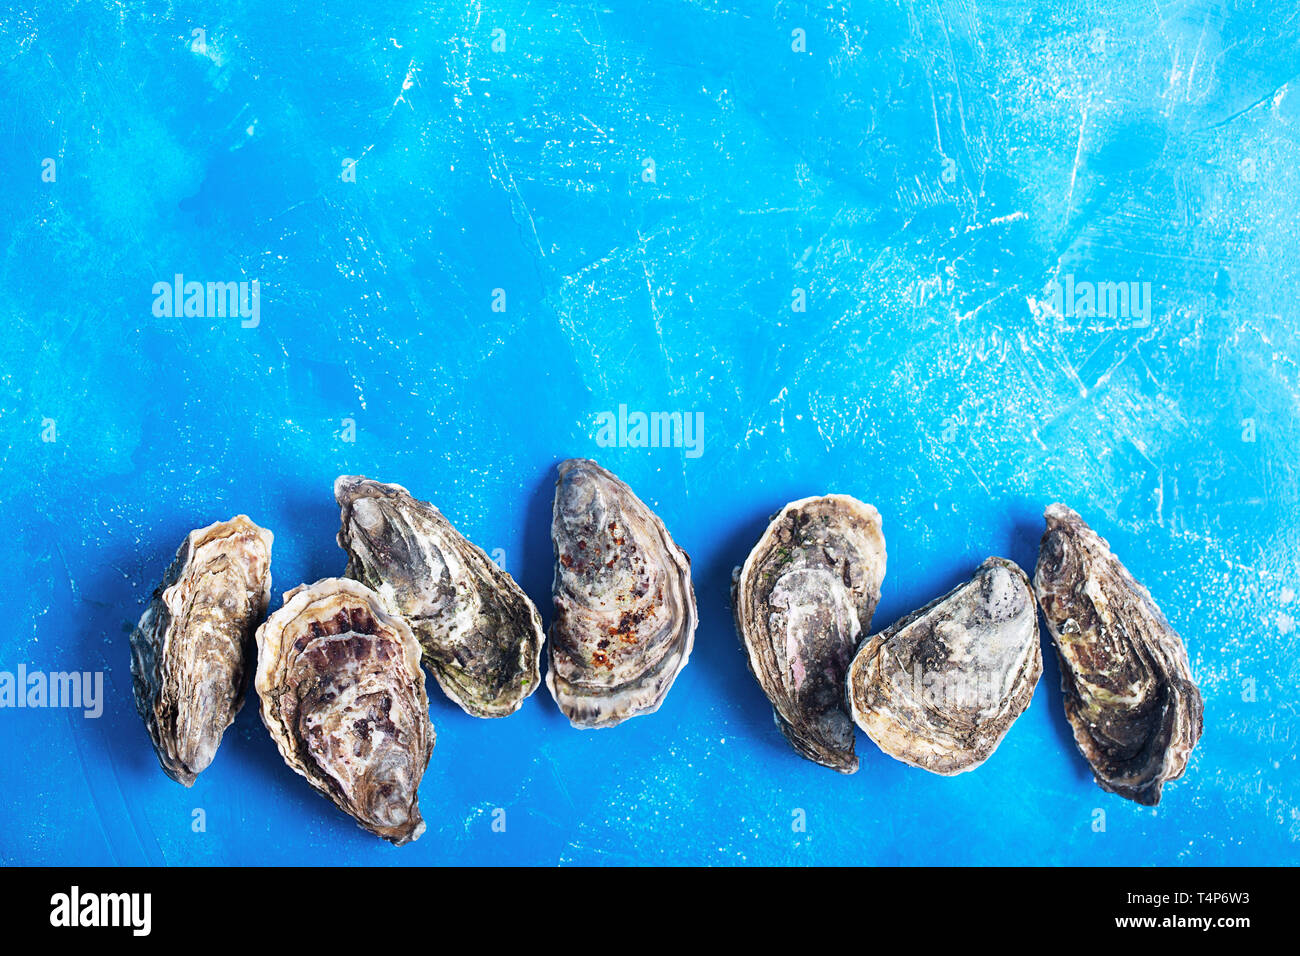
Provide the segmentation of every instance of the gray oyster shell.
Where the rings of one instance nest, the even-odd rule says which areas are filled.
[[[732,600],[735,623],[748,657],[748,665],[771,703],[778,727],[800,755],[845,774],[858,770],[853,727],[845,705],[845,677],[855,649],[868,630],[879,598],[886,565],[885,542],[878,510],[850,496],[835,494],[790,502],[774,517],[745,562],[733,575]]]
[[[1042,668],[1036,602],[1027,575],[1011,561],[991,556],[981,564],[973,578],[862,643],[848,672],[847,694],[853,719],[885,753],[901,761],[938,774],[951,775],[974,769],[986,760],[1030,702]]]
[[[224,734],[243,705],[250,670],[253,632],[266,612],[270,591],[271,532],[242,515],[189,532],[131,636],[133,692],[137,710],[145,723],[162,768],[172,779],[189,787],[213,759]]]
[[[286,763],[367,830],[399,846],[418,838],[426,830],[418,806],[418,788],[435,742],[420,663],[420,646],[408,625],[386,607],[382,599],[364,584],[347,578],[330,578],[286,592],[283,605],[257,630],[258,662],[256,681],[262,719]]]
[[[342,512],[338,543],[350,555],[345,574],[370,586],[407,620],[421,645],[425,665],[449,698],[474,717],[500,717],[513,713],[540,684],[540,658],[545,637],[537,610],[513,578],[456,530],[434,505],[413,498],[402,486],[343,475],[335,481],[334,492]]]
[[[1079,749],[1091,765],[1100,787],[1144,805],[1158,805],[1164,782],[1181,777],[1203,729],[1203,701],[1191,674],[1185,647],[1145,588],[1136,582],[1103,540],[1070,507],[1057,503],[1045,509],[1046,529],[1042,541],[1033,584],[1060,660],[1065,711]]]
[[[551,631],[547,686],[561,710],[577,728],[611,727],[629,718],[656,711],[691,654],[697,622],[697,610],[688,555],[676,545],[660,519],[617,477],[591,460],[569,459],[560,464],[553,510],[552,537],[556,564],[553,585],[554,618]]]

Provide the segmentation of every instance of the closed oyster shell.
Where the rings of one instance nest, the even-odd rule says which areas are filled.
[[[425,665],[448,696],[471,716],[500,717],[515,712],[540,683],[540,664],[544,635],[538,610],[511,577],[455,529],[434,505],[413,498],[402,486],[343,475],[335,481],[334,494],[342,510],[338,544],[350,555],[345,574],[372,587],[409,623],[421,645]]]
[[[366,829],[398,846],[418,838],[426,830],[418,806],[418,787],[435,743],[420,663],[420,647],[407,623],[387,609],[379,595],[361,583],[347,578],[330,578],[286,592],[283,605],[257,630],[258,658],[256,686],[261,702],[261,717],[287,764]]]
[[[253,632],[265,613],[269,599],[272,533],[254,524],[246,515],[189,532],[131,636],[133,689],[136,706],[145,723],[162,767],[169,777],[189,787],[212,760],[224,734],[242,706],[246,692]]]
[[[974,769],[991,755],[1012,725],[1029,704],[1042,669],[1036,604],[1027,575],[1011,561],[995,557],[985,560],[972,579],[863,642],[848,672],[847,691],[853,719],[885,753],[903,762],[938,774],[951,775]]]
[[[556,562],[553,586],[554,618],[551,633],[547,686],[563,713],[579,728],[611,727],[629,718],[656,711],[691,654],[698,619],[688,555],[676,545],[660,519],[617,477],[591,460],[571,459],[561,462],[553,508],[552,537]]]
[[[1033,583],[1060,660],[1065,711],[1079,749],[1091,765],[1100,787],[1144,805],[1158,805],[1164,782],[1181,777],[1203,728],[1203,700],[1192,677],[1184,645],[1147,591],[1131,575],[1102,539],[1071,509],[1060,503],[1049,506]]]
[[[857,771],[853,726],[845,705],[845,675],[860,638],[866,634],[878,602],[886,564],[886,549],[878,510],[850,496],[837,494],[802,499],[786,505],[773,519],[743,565],[733,573],[732,602],[737,630],[747,653],[749,666],[771,703],[777,725],[797,751],[806,758],[844,773]]]

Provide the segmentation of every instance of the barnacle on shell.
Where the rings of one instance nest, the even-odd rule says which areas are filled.
[[[435,742],[420,663],[420,648],[406,621],[391,612],[378,595],[362,583],[346,578],[329,578],[287,592],[282,606],[257,630],[258,658],[256,686],[261,702],[261,717],[287,764],[366,829],[398,846],[418,838],[426,829],[418,807],[418,788]]]
[[[246,693],[253,633],[266,611],[270,589],[271,532],[240,515],[188,533],[131,636],[133,692],[137,710],[143,719],[163,770],[174,780],[191,787],[197,775],[211,764],[224,733],[240,710]]]
[[[616,476],[589,459],[571,459],[561,462],[553,508],[552,535],[555,565],[548,687],[558,705],[576,728],[608,727],[658,709],[690,655],[698,618],[688,556],[673,540],[661,520]]]

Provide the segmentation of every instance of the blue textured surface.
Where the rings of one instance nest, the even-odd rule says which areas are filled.
[[[1058,3],[507,3],[456,4],[199,4],[182,20],[164,3],[50,4],[0,21],[0,298],[5,610],[0,669],[105,671],[105,713],[97,721],[60,709],[0,711],[0,861],[104,863],[1295,863],[1300,855],[1296,646],[1300,541],[1296,228],[1300,179],[1300,23],[1286,4],[1114,2],[1063,13]],[[693,557],[701,619],[695,653],[658,714],[600,733],[571,730],[543,690],[511,718],[487,723],[463,715],[429,683],[438,742],[420,793],[428,834],[398,850],[362,832],[284,766],[250,704],[192,791],[162,776],[131,702],[127,635],[186,530],[243,511],[274,531],[274,593],[342,570],[331,480],[348,472],[404,483],[504,561],[549,617],[549,507],[555,462],[571,455],[594,456],[633,485]],[[990,553],[1033,567],[1044,505],[1064,499],[1106,536],[1184,635],[1205,699],[1206,737],[1157,810],[1100,792],[1068,736],[1052,656],[1029,710],[982,769],[948,780],[897,764],[859,733],[860,773],[846,778],[798,758],[779,735],[731,630],[726,585],[771,513],[792,498],[831,491],[849,492],[880,507],[890,554],[875,630],[954,585]],[[260,280],[260,320],[154,317],[152,285],[178,273],[203,281]],[[596,415],[618,408],[704,413],[704,453],[596,446]],[[1152,283],[1150,322],[1070,319],[1043,305],[1048,282],[1066,276]]]

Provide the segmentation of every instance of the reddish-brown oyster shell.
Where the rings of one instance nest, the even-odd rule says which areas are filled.
[[[389,610],[377,594],[360,582],[345,578],[328,578],[286,593],[284,603],[257,631],[258,665],[256,681],[263,721],[288,765],[365,828],[399,846],[419,837],[426,829],[418,808],[418,787],[435,743],[420,664],[420,647],[407,623]]]

